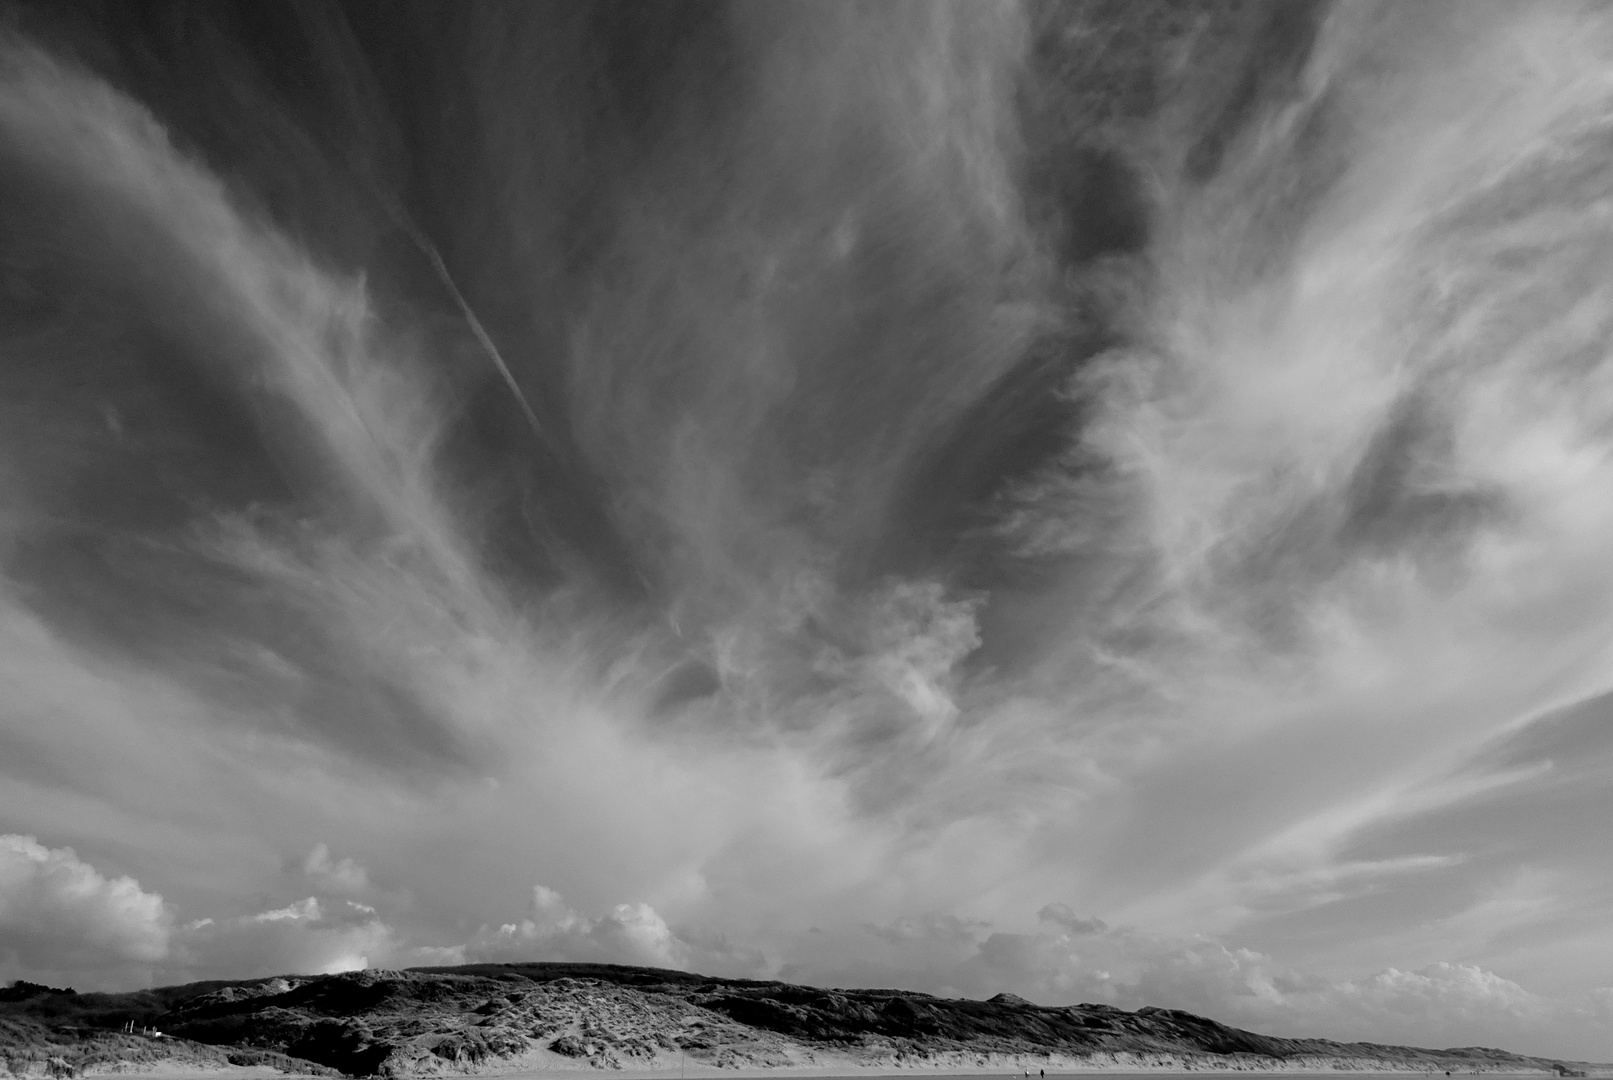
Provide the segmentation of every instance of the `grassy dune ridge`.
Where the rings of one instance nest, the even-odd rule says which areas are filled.
[[[1264,1036],[1181,1011],[1147,1008],[1132,1012],[1104,1005],[1043,1007],[1005,993],[987,1001],[948,999],[903,990],[832,989],[615,965],[534,962],[205,982],[118,994],[84,993],[20,983],[0,992],[0,1064],[11,1076],[66,1076],[114,1072],[273,1069],[288,1073],[399,1077],[552,1071],[721,1069],[907,1070],[1129,1069],[1275,1071],[1329,1070],[1613,1075],[1613,1067],[1516,1055],[1487,1048],[1430,1049]]]

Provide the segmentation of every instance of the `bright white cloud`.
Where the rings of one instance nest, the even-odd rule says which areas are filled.
[[[760,955],[732,950],[723,939],[697,934],[685,935],[673,930],[654,908],[643,902],[618,904],[602,916],[586,917],[574,911],[556,891],[541,885],[533,887],[529,913],[521,920],[494,928],[485,927],[464,947],[465,956],[479,960],[561,960],[607,962],[691,970],[751,973],[762,963]]]
[[[173,970],[192,978],[245,977],[268,975],[323,974],[401,963],[413,955],[399,940],[397,934],[370,909],[360,904],[327,905],[312,896],[280,907],[237,917],[202,919],[184,926],[175,936]]]
[[[68,848],[47,848],[31,836],[0,835],[0,964],[11,969],[14,976],[37,972],[81,972],[159,962],[169,955],[172,917],[160,895],[144,891],[136,880],[127,876],[107,878]]]
[[[249,917],[252,922],[282,922],[292,920],[311,922],[318,922],[323,914],[321,906],[317,898],[311,896],[303,900],[277,909],[265,911]]]

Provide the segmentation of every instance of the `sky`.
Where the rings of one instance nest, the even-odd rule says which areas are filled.
[[[1574,0],[901,2],[632,4],[13,0],[0,8],[0,977],[110,990],[215,978],[495,960],[604,960],[831,985],[1186,1009],[1262,1032],[1613,1059],[1613,34],[1613,8]]]

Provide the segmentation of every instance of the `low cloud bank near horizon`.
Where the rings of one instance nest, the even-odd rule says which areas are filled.
[[[100,985],[493,957],[605,959],[952,992],[1179,1006],[1260,1030],[1414,1042],[1500,1040],[1510,1049],[1613,1060],[1606,1010],[1613,937],[1613,563],[1613,242],[1608,161],[1613,13],[1581,3],[897,3],[874,5],[127,4],[8,2],[0,11],[0,848],[0,975]]]
[[[1062,903],[1043,907],[1033,933],[1002,932],[983,920],[934,915],[825,931],[816,927],[771,955],[733,948],[725,939],[671,926],[648,903],[623,903],[596,917],[578,913],[553,889],[535,885],[527,912],[518,921],[480,928],[464,943],[425,945],[409,942],[366,903],[309,896],[280,908],[220,919],[204,917],[179,924],[165,902],[126,877],[110,882],[67,850],[45,848],[29,837],[0,836],[0,956],[29,977],[101,984],[112,981],[170,982],[286,974],[315,975],[370,968],[548,960],[639,965],[834,987],[898,986],[946,996],[982,999],[1007,991],[1047,1005],[1106,1003],[1133,1010],[1147,1005],[1184,1009],[1267,1034],[1386,1042],[1434,1047],[1501,1044],[1518,1051],[1593,1056],[1613,1021],[1613,988],[1598,988],[1577,1001],[1543,996],[1477,966],[1437,962],[1415,972],[1389,968],[1358,979],[1332,979],[1286,968],[1269,956],[1206,936],[1174,939],[1078,917]],[[319,845],[308,861],[328,859],[328,849]]]

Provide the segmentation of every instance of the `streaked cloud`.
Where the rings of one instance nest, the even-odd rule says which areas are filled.
[[[0,46],[0,820],[0,934],[0,978],[50,971],[92,985],[497,957],[600,959],[1057,1000],[1173,1005],[1295,1035],[1508,1042],[1512,1048],[1613,1058],[1604,1005],[1613,872],[1598,825],[1609,818],[1613,503],[1607,137],[1613,21],[1593,5],[1429,3],[1268,8],[944,3],[600,9],[584,17],[519,6],[296,6],[252,24],[198,5],[163,26],[113,12],[102,27],[23,1]],[[285,91],[282,38],[306,61],[306,97]]]

